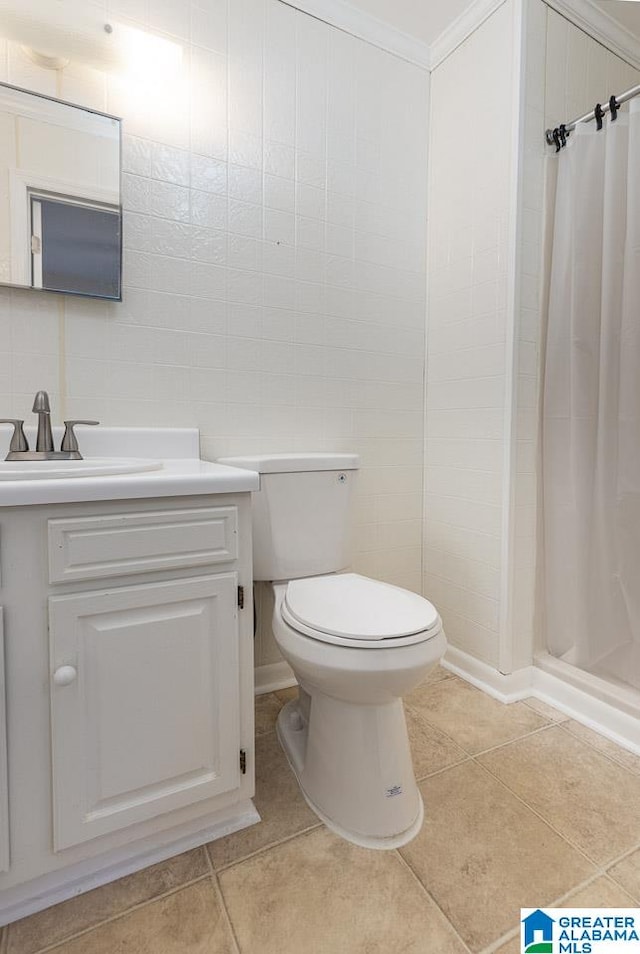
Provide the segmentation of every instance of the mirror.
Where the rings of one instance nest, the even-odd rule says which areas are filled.
[[[121,125],[119,119],[0,83],[0,284],[117,300],[121,299],[122,220],[120,186],[120,147]]]

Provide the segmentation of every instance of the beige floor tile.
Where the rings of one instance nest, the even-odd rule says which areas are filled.
[[[130,908],[159,896],[185,883],[208,873],[209,868],[204,849],[200,848],[180,855],[162,862],[11,924],[8,929],[7,954],[32,954],[45,946],[54,944],[126,911]]]
[[[262,820],[257,824],[209,844],[208,848],[214,867],[219,868],[320,823],[317,816],[308,808],[274,732],[256,739],[256,795],[254,802]]]
[[[406,706],[405,713],[411,746],[415,774],[417,779],[421,779],[431,774],[468,758],[467,754],[441,731],[433,726],[422,717],[418,711]]]
[[[623,748],[599,733],[573,720],[569,720],[563,724],[563,728],[574,736],[591,745],[603,754],[617,762],[635,774],[640,775],[640,757]]]
[[[298,698],[298,686],[294,686],[282,690],[278,690],[274,693],[283,705],[292,700]]]
[[[536,712],[544,717],[549,721],[558,723],[568,721],[569,717],[557,709],[545,702],[534,697],[530,697],[524,700],[525,704]]]
[[[522,949],[519,934],[506,942],[494,951],[494,954],[522,954]]]
[[[498,782],[474,762],[470,761],[449,769],[421,783],[426,809],[426,819],[421,833],[401,853],[472,950],[477,951],[510,931],[521,906],[546,905],[594,873],[595,868]]]
[[[579,889],[572,893],[560,904],[555,906],[567,908],[594,907],[633,907],[633,901],[627,894],[603,876],[600,876],[585,887]],[[516,936],[496,950],[493,954],[521,954],[520,936]]]
[[[577,890],[567,897],[559,906],[564,907],[634,907],[634,900],[628,893],[604,876],[600,876],[586,886]]]
[[[470,754],[474,754],[523,736],[547,724],[548,720],[520,702],[507,705],[501,703],[457,677],[440,680],[424,688],[419,695],[412,694],[409,704],[431,723],[445,733]]]
[[[604,864],[637,844],[640,833],[640,778],[631,774],[558,726],[553,727],[481,756],[479,760],[560,832],[599,864]]]
[[[406,705],[414,705],[418,703],[425,691],[435,684],[450,678],[458,679],[439,665],[430,670],[423,682],[414,690],[404,697],[404,701]]]
[[[235,954],[237,949],[218,894],[211,879],[206,879],[149,904],[63,944],[55,949],[55,954]]]
[[[462,954],[464,948],[446,920],[395,852],[371,851],[358,848],[322,828],[222,872],[220,878],[223,894],[242,954],[298,954],[303,950],[311,954],[387,954],[390,950],[407,954]]]
[[[637,850],[629,855],[609,869],[608,874],[630,894],[639,905],[640,903],[640,850]]]
[[[275,693],[266,693],[255,697],[255,733],[256,737],[272,731],[275,727],[277,718],[283,704],[281,700],[277,697]]]

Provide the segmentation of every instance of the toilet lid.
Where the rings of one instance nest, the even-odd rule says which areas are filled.
[[[351,573],[295,580],[288,583],[285,599],[286,608],[292,620],[321,633],[352,639],[375,640],[398,638],[422,632],[439,624],[439,616],[434,606],[427,600],[410,591]]]

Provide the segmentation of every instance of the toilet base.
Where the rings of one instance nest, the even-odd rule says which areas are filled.
[[[402,703],[399,699],[385,705],[368,706],[354,705],[325,696],[314,689],[310,694],[301,686],[299,699],[289,702],[281,711],[277,721],[277,735],[307,803],[327,827],[343,838],[361,847],[384,850],[397,848],[410,842],[421,829],[424,817],[424,804],[414,776]]]

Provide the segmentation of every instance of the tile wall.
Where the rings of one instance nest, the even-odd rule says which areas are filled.
[[[508,147],[517,117],[513,100],[516,3],[506,2],[431,74],[428,307],[425,462],[424,590],[442,611],[449,640],[456,647],[506,673],[530,664],[535,643],[541,644],[540,606],[536,607],[539,407],[545,295],[544,234],[551,210],[549,196],[557,162],[544,142],[544,129],[587,111],[591,105],[638,82],[638,72],[540,0],[527,0],[522,5],[525,35],[522,137],[519,147],[520,189],[517,210],[510,199],[509,185],[515,153]],[[516,215],[517,267],[516,308],[508,299],[508,254]]]
[[[612,93],[620,93],[639,82],[640,72],[552,9],[544,5],[541,0],[535,0],[536,5],[545,7],[547,14],[545,88],[545,124],[551,127],[586,112],[599,101],[606,101]]]
[[[508,0],[439,66],[431,77],[428,344],[424,362],[429,78],[424,71],[274,0],[112,1],[103,16],[168,39],[182,48],[182,66],[167,78],[136,59],[125,73],[106,73],[78,63],[53,73],[35,66],[15,44],[0,41],[0,79],[124,117],[125,295],[122,305],[0,289],[0,397],[5,415],[28,416],[33,392],[43,386],[51,393],[58,416],[91,416],[110,424],[199,425],[204,456],[295,449],[355,450],[362,455],[357,510],[355,569],[427,593],[441,609],[451,644],[498,668],[507,624],[515,669],[531,659],[535,597],[539,371],[543,321],[544,127],[580,113],[608,92],[631,86],[639,74],[540,0],[527,0],[524,141],[518,253],[519,303],[515,316],[507,301],[513,153],[506,144],[516,118],[513,101],[515,0]],[[257,642],[259,662],[278,661],[266,629]],[[510,373],[516,373],[516,408],[511,407]]]
[[[548,240],[545,247],[545,231],[552,227],[553,191],[557,162],[553,149],[545,145],[544,130],[585,113],[598,101],[605,101],[614,92],[618,93],[640,82],[640,72],[605,47],[540,0],[528,0],[523,175],[519,256],[520,282],[520,306],[517,318],[517,451],[514,522],[515,526],[512,633],[514,668],[530,664],[532,645],[544,646],[541,605],[536,609],[536,556],[539,536],[538,479],[539,405],[545,330],[545,257],[549,251]]]
[[[426,259],[428,73],[275,0],[162,0],[115,0],[105,8],[105,18],[166,37],[182,47],[182,64],[177,74],[165,76],[135,57],[127,74],[108,74],[74,63],[61,73],[38,69],[15,44],[0,41],[0,79],[124,117],[125,288],[122,305],[0,289],[0,398],[4,416],[29,416],[33,392],[42,386],[51,392],[56,417],[92,417],[113,425],[199,425],[204,456],[287,450],[355,450],[363,456],[358,498],[355,567],[363,572],[419,590],[421,586],[421,540]]]
[[[497,666],[503,566],[503,509],[507,505],[504,473],[509,437],[504,426],[510,356],[507,351],[509,321],[507,260],[511,209],[511,131],[513,120],[513,20],[516,4],[508,0],[432,73],[430,151],[427,384],[426,397],[424,561],[424,590],[441,611],[450,643],[493,666]]]
[[[539,405],[539,362],[540,322],[543,294],[541,269],[545,202],[544,159],[547,149],[544,139],[544,85],[546,54],[547,5],[541,0],[527,0],[525,21],[526,41],[524,72],[524,140],[521,146],[522,177],[519,209],[518,250],[519,303],[514,318],[516,339],[514,349],[514,408],[513,431],[514,436],[512,522],[512,570],[508,624],[511,631],[511,667],[517,669],[530,664],[533,644],[535,606],[537,526],[537,493]]]

